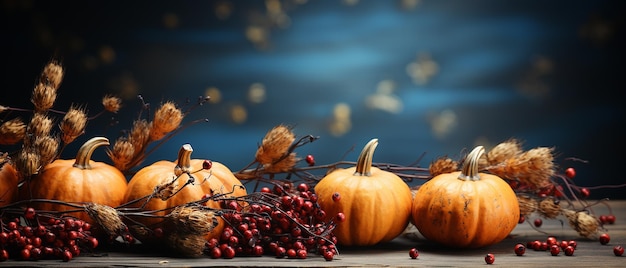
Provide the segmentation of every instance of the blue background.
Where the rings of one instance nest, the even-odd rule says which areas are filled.
[[[403,6],[410,1],[280,1],[279,20],[270,20],[267,4],[279,1],[3,1],[2,6],[2,85],[4,93],[0,105],[30,108],[29,95],[42,66],[52,58],[60,59],[67,71],[56,107],[60,111],[74,104],[87,104],[92,114],[100,110],[99,99],[108,92],[125,96],[124,108],[117,117],[119,125],[107,128],[108,117],[89,122],[89,133],[105,135],[115,140],[121,128],[129,128],[139,109],[137,93],[154,106],[164,100],[182,101],[204,95],[208,88],[215,87],[221,92],[221,101],[200,107],[187,117],[186,122],[206,117],[210,122],[193,125],[161,146],[144,163],[173,158],[182,143],[192,143],[195,157],[222,162],[235,171],[252,161],[258,144],[269,129],[278,124],[292,125],[297,136],[314,135],[320,139],[297,150],[299,155],[313,154],[319,164],[355,159],[360,148],[371,138],[378,138],[380,142],[373,161],[410,165],[424,155],[419,164],[424,167],[439,156],[457,157],[462,150],[481,144],[489,147],[510,138],[520,139],[526,149],[541,146],[554,147],[560,170],[573,165],[578,171],[576,183],[584,186],[619,185],[624,183],[622,154],[625,150],[622,128],[624,124],[624,1],[414,1],[415,6]],[[367,99],[378,92],[380,81],[390,81],[394,86],[383,95],[401,104],[401,110],[389,111],[366,106]],[[334,106],[341,103],[350,106],[350,128],[346,133],[334,134],[330,130]],[[437,67],[425,81],[416,82],[407,70],[421,55],[427,55]],[[247,99],[250,86],[259,82],[265,89],[264,101],[257,103]],[[623,188],[592,191],[592,197],[623,198]],[[245,34],[251,25],[267,33],[262,44],[253,42]],[[245,121],[234,122],[229,111],[234,105],[248,111]],[[216,16],[217,6],[231,7],[226,19]],[[585,159],[588,163],[566,161],[567,157]],[[109,160],[101,152],[94,157],[103,162]],[[436,132],[436,122],[443,123],[444,128]]]

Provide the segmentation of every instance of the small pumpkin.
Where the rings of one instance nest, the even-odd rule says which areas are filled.
[[[0,206],[4,206],[10,204],[15,201],[18,195],[18,181],[19,179],[17,171],[9,161],[4,163],[0,163]]]
[[[218,162],[211,162],[211,169],[206,169],[204,165],[207,160],[201,159],[190,159],[194,148],[189,144],[184,144],[179,151],[177,160],[173,161],[164,160],[158,161],[139,170],[129,181],[128,187],[124,197],[125,202],[131,207],[140,208],[145,211],[155,211],[152,215],[163,216],[167,214],[171,208],[202,199],[208,194],[218,193],[229,194],[236,197],[246,195],[247,193],[241,182],[236,178],[229,168]],[[173,193],[166,201],[157,197],[151,198],[146,204],[144,197],[152,194],[157,186],[164,185],[171,182],[175,178]],[[135,217],[134,220],[151,228],[162,227],[163,218],[147,217]],[[219,236],[224,226],[222,219],[218,217],[218,225],[204,237],[209,238]],[[213,208],[221,208],[220,203],[210,200],[206,205]],[[189,171],[194,178],[194,183],[185,185],[189,179]],[[145,241],[151,237],[143,237]]]
[[[438,175],[421,185],[414,196],[412,211],[412,220],[419,232],[427,239],[453,248],[480,248],[495,244],[505,239],[518,224],[520,212],[516,194],[506,182],[496,175],[478,172],[478,162],[485,149],[481,146],[477,146],[467,156],[460,171]]]
[[[327,217],[334,217],[340,212],[345,215],[345,221],[338,224],[334,231],[338,244],[349,246],[367,246],[390,241],[400,235],[408,225],[410,217],[412,196],[409,186],[396,174],[372,166],[373,153],[378,144],[378,139],[372,139],[364,147],[358,158],[356,166],[343,169],[337,169],[324,176],[314,187],[315,192],[318,196],[318,203],[326,213]]]
[[[47,165],[37,174],[26,180],[20,189],[20,199],[24,200],[33,199],[47,199],[73,203],[90,202],[108,206],[115,207],[121,204],[127,187],[127,181],[125,175],[115,167],[106,163],[93,161],[90,157],[97,147],[111,145],[106,137],[94,137],[85,142],[79,149],[75,159],[58,159]],[[76,208],[61,204],[46,202],[33,202],[31,206],[38,210],[51,211],[61,211],[76,210]],[[93,224],[94,222],[85,211],[68,214]]]

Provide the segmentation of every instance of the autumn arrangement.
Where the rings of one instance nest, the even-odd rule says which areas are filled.
[[[218,161],[192,158],[193,144],[183,144],[177,153],[155,163],[145,163],[146,157],[174,135],[180,134],[189,125],[207,120],[203,119],[183,124],[186,117],[195,109],[206,103],[209,97],[202,97],[184,108],[172,101],[162,102],[151,115],[148,108],[134,120],[129,130],[112,142],[105,136],[89,137],[85,127],[90,121],[105,113],[115,114],[122,108],[122,100],[109,94],[102,98],[102,111],[90,117],[84,108],[73,106],[66,111],[55,110],[54,105],[65,72],[59,62],[51,61],[44,68],[31,94],[32,109],[1,106],[0,145],[6,147],[0,155],[0,261],[11,259],[21,260],[58,259],[69,261],[82,253],[119,245],[164,248],[181,256],[220,258],[269,255],[284,258],[305,258],[314,255],[330,261],[339,253],[339,246],[368,246],[388,242],[400,236],[417,239],[423,238],[450,248],[486,248],[505,239],[517,225],[536,215],[539,220],[564,217],[571,228],[585,239],[601,239],[609,234],[603,225],[615,223],[614,215],[595,215],[592,208],[604,202],[588,203],[589,190],[574,184],[575,170],[555,166],[554,148],[542,147],[525,150],[517,139],[507,140],[488,150],[479,145],[457,159],[446,157],[437,158],[426,167],[373,162],[373,156],[379,141],[374,138],[365,144],[356,161],[341,160],[328,164],[318,164],[312,155],[298,156],[297,149],[319,139],[312,135],[297,137],[292,127],[281,125],[272,127],[262,139],[249,165],[235,171]],[[60,159],[61,153],[81,136],[88,136],[73,159]],[[107,161],[92,161],[92,154],[98,149],[106,151]],[[410,255],[417,257],[417,252],[412,248]]]

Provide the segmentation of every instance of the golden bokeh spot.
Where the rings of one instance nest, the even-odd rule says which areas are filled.
[[[111,46],[102,46],[99,50],[99,57],[102,62],[106,64],[110,64],[114,62],[116,57],[116,54],[114,50]]]
[[[168,13],[163,15],[163,24],[165,28],[172,29],[179,27],[180,23],[178,15],[172,13]]]
[[[520,80],[517,86],[517,90],[523,95],[531,99],[538,100],[542,100],[548,97],[552,91],[552,88],[545,81],[545,77],[553,73],[555,67],[554,66],[553,61],[548,58],[542,56],[538,56],[533,60],[532,65]]]
[[[445,138],[454,128],[457,124],[457,116],[455,112],[451,110],[447,109],[439,113],[431,116],[430,121],[431,126],[431,130],[433,134],[436,138],[441,139]]]
[[[221,102],[222,98],[222,95],[220,90],[216,87],[208,87],[205,92],[205,96],[209,96],[210,97],[209,102],[215,104]]]
[[[414,9],[420,4],[421,0],[401,0],[400,3],[401,8],[404,10],[412,10]]]
[[[248,26],[246,30],[245,35],[247,39],[258,47],[263,48],[268,42],[269,30],[261,26],[250,25],[252,26]]]
[[[231,2],[225,1],[221,1],[216,4],[215,9],[215,14],[217,18],[223,20],[228,19],[231,15],[233,11],[233,6]]]
[[[244,123],[247,119],[247,112],[246,108],[242,105],[238,104],[234,104],[230,109],[230,115],[232,122],[237,123],[235,124],[240,124]]]
[[[259,83],[253,83],[250,87],[248,91],[248,100],[252,103],[256,103],[256,104],[264,102],[266,98],[266,92],[265,87],[263,84]]]
[[[333,117],[329,125],[329,131],[332,135],[337,136],[341,136],[347,133],[351,128],[351,118],[350,120],[351,113],[351,109],[348,104],[344,103],[339,103],[334,106],[333,112]]]
[[[420,53],[415,60],[407,65],[406,70],[407,74],[411,77],[414,83],[420,85],[425,85],[434,75],[438,73],[438,65],[431,57],[428,53]]]
[[[332,121],[329,126],[329,132],[334,136],[338,137],[347,134],[351,128],[351,122],[349,121]]]
[[[121,99],[126,100],[136,99],[139,91],[139,86],[137,82],[133,76],[129,73],[125,73],[111,80],[110,85],[114,92],[118,92],[117,94]]]
[[[348,104],[344,103],[339,103],[337,104],[336,104],[333,110],[333,116],[334,120],[349,121],[350,119],[351,113],[351,109]]]

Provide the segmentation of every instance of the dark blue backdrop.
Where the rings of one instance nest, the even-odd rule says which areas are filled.
[[[353,146],[359,148],[374,136],[381,141],[373,161],[410,165],[424,153],[423,166],[441,155],[456,156],[460,151],[478,144],[490,146],[510,138],[519,138],[527,149],[538,146],[554,146],[562,169],[573,164],[578,170],[577,184],[591,186],[623,183],[621,155],[625,147],[621,130],[624,120],[623,96],[624,78],[624,6],[623,1],[352,1],[269,1],[2,1],[2,61],[5,69],[1,74],[3,92],[17,92],[17,98],[2,97],[0,105],[29,107],[28,99],[35,79],[44,64],[51,58],[59,58],[67,69],[57,108],[64,109],[73,103],[87,103],[95,111],[102,96],[108,92],[126,96],[124,109],[119,117],[121,127],[127,128],[138,110],[137,93],[155,105],[166,98],[179,101],[203,95],[212,87],[220,92],[220,101],[198,109],[187,119],[208,118],[211,122],[193,126],[158,149],[146,162],[173,158],[181,144],[188,142],[195,146],[194,156],[221,162],[236,170],[248,164],[266,131],[280,123],[294,125],[296,134],[321,136],[319,140],[300,149],[299,155],[314,154],[319,164],[338,161]],[[623,198],[621,188],[592,193],[594,197]],[[337,118],[332,111],[338,106],[349,108],[349,120]],[[245,111],[247,116],[236,123],[231,116],[234,107]],[[249,99],[250,89],[256,82],[260,87],[261,99]],[[93,134],[103,130],[103,119],[89,124]],[[587,164],[564,162],[565,157],[576,157],[588,160]],[[367,105],[372,97],[387,106]],[[114,138],[118,133],[109,129],[105,134]],[[346,156],[355,159],[358,149]]]

